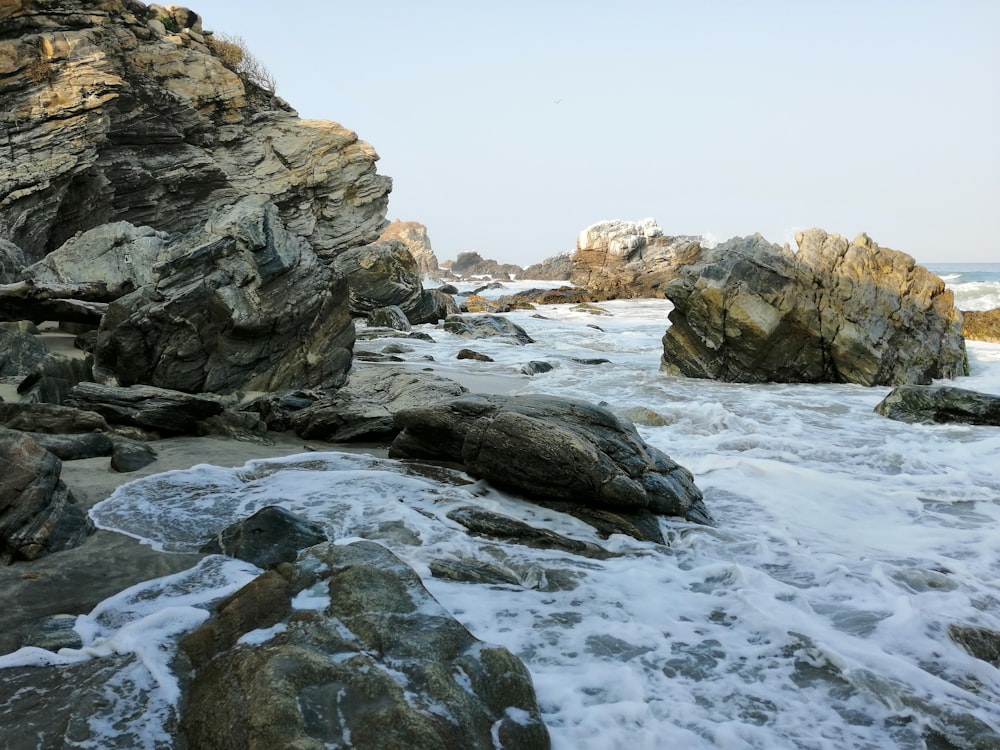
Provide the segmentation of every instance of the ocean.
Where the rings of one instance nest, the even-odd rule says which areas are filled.
[[[375,538],[418,570],[432,594],[480,639],[505,646],[521,657],[531,673],[556,750],[651,750],[663,748],[795,749],[1000,747],[1000,670],[968,654],[947,636],[952,624],[1000,629],[1000,429],[959,425],[910,425],[880,417],[872,410],[890,389],[843,385],[741,385],[667,376],[658,370],[669,300],[602,302],[603,316],[561,305],[510,314],[537,342],[526,347],[467,340],[421,325],[436,341],[408,341],[407,361],[449,374],[459,349],[471,346],[495,362],[462,362],[462,370],[516,378],[514,392],[554,394],[599,402],[620,413],[643,413],[642,437],[691,470],[717,523],[711,527],[664,519],[665,546],[618,536],[602,541],[583,522],[532,506],[482,483],[453,485],[408,473],[394,461],[349,453],[312,453],[227,468],[203,465],[126,484],[92,510],[94,521],[170,552],[196,550],[208,536],[264,505],[279,504],[322,523],[337,539]],[[212,555],[187,572],[142,584],[109,599],[76,622],[87,646],[53,655],[28,648],[0,658],[0,667],[59,662],[71,670],[101,664],[104,699],[95,703],[87,728],[78,728],[73,748],[166,748],[180,688],[169,667],[177,637],[207,618],[207,605],[249,581],[259,571],[247,564]],[[600,561],[469,537],[445,516],[456,504],[470,502],[606,546],[622,556]],[[1000,307],[1000,264],[932,266],[951,286],[962,309]],[[512,571],[522,586],[483,586],[433,578],[429,563],[436,558],[484,560]],[[959,386],[1000,395],[1000,344],[968,342],[971,375],[954,381]],[[519,373],[528,360],[546,360],[554,369],[531,377]],[[564,591],[545,584],[556,575],[577,585]],[[512,281],[493,296],[540,284]],[[584,366],[574,359],[608,359],[608,363]],[[0,720],[15,704],[0,702]],[[369,350],[389,343],[363,342]]]

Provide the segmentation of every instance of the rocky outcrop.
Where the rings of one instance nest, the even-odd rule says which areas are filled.
[[[95,352],[94,377],[101,382],[123,385],[145,384],[192,393],[206,392],[227,393],[242,388],[268,391],[300,387],[341,385],[350,366],[355,331],[349,315],[346,280],[321,262],[306,241],[286,230],[277,207],[264,196],[252,196],[214,214],[202,229],[186,236],[174,256],[156,267],[156,281],[112,303],[102,321]]]
[[[393,305],[400,307],[412,325],[439,321],[439,304],[437,294],[423,290],[420,273],[415,260],[402,242],[393,240],[352,249],[340,254],[335,260],[334,267],[349,280],[351,313],[362,318],[377,308]]]
[[[996,343],[1000,343],[1000,307],[984,311],[963,311],[962,335],[967,339]]]
[[[460,252],[454,261],[445,261],[441,267],[448,269],[452,274],[462,277],[485,276],[508,279],[514,276],[520,277],[523,272],[522,267],[512,264],[502,264],[493,259],[484,259],[477,251]]]
[[[6,284],[11,283],[19,279],[23,268],[25,264],[24,254],[19,247],[8,241],[0,238],[0,284]]]
[[[199,421],[221,414],[223,410],[221,402],[216,398],[195,395],[148,386],[137,385],[125,388],[83,382],[73,387],[66,401],[68,406],[95,413],[106,419],[110,424],[132,426],[169,434],[190,434],[194,432]]]
[[[507,649],[479,642],[426,591],[417,573],[384,548],[370,541],[343,545],[322,544],[310,549],[296,562],[265,573],[220,604],[214,617],[180,643],[195,669],[181,716],[180,730],[190,747],[286,748],[305,747],[412,748],[416,750],[439,750],[443,748],[545,750],[550,745],[527,670]],[[292,607],[292,598],[307,590],[316,608]]]
[[[770,244],[759,236],[733,239],[713,249],[702,249],[664,290],[675,306],[663,342],[662,368],[670,373],[736,382],[848,382],[872,386],[929,383],[930,379],[962,376],[968,373],[960,315],[942,280],[914,262],[909,255],[880,247],[864,234],[851,241],[816,229],[797,235],[798,253]]]
[[[94,527],[60,477],[62,464],[60,460],[25,433],[0,428],[0,564],[8,564],[17,560],[34,560],[49,553],[72,548],[80,544]]]
[[[575,285],[586,288],[594,299],[662,297],[664,286],[676,277],[680,269],[693,260],[701,249],[700,238],[687,236],[670,237],[665,235],[654,219],[648,218],[640,221],[605,221],[591,226],[581,232],[577,240],[577,247],[571,258],[572,266],[571,280]]]
[[[203,224],[219,204],[231,204],[246,195],[269,194],[287,230],[305,239],[322,258],[331,258],[343,250],[373,242],[382,230],[391,180],[375,173],[376,153],[351,131],[335,123],[300,119],[286,104],[225,65],[218,44],[198,30],[197,14],[170,10],[170,24],[149,16],[147,6],[125,0],[66,0],[57,4],[15,3],[3,7],[4,36],[0,43],[0,109],[5,139],[0,155],[0,235],[21,248],[28,263],[36,262],[81,231],[121,220],[167,232],[186,231]]]
[[[348,383],[329,398],[322,399],[295,412],[289,419],[290,426],[300,437],[334,442],[354,440],[378,440],[394,435],[398,430],[393,419],[398,411],[464,394],[467,389],[452,380],[436,375],[393,368],[376,367],[353,372]]]
[[[895,420],[914,423],[939,423],[954,422],[970,424],[1000,426],[1000,396],[949,386],[904,385],[893,389],[875,408],[875,412]]]
[[[539,263],[525,267],[519,278],[537,280],[570,280],[573,269],[572,253],[562,253],[546,259]]]
[[[583,401],[541,395],[503,396],[471,394],[398,413],[396,419],[401,431],[390,447],[390,457],[459,462],[472,476],[483,477],[500,487],[533,499],[559,501],[622,513],[678,516],[707,520],[701,494],[688,471],[641,439],[633,425],[601,407]]]
[[[439,272],[439,262],[432,249],[426,226],[416,222],[395,220],[388,225],[379,238],[380,241],[396,240],[402,242],[407,248],[417,265],[418,272],[422,275],[433,276]]]

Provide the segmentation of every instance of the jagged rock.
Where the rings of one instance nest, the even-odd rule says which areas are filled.
[[[526,290],[510,295],[501,296],[496,302],[507,305],[514,309],[528,309],[533,304],[561,304],[570,303],[575,304],[590,303],[596,298],[585,289],[580,287],[563,286],[555,289],[535,288]]]
[[[376,153],[354,133],[335,123],[300,119],[286,104],[227,68],[213,52],[212,40],[191,28],[172,33],[145,18],[145,6],[121,0],[69,0],[52,5],[17,3],[4,9],[4,37],[0,44],[0,71],[5,77],[0,106],[8,121],[4,149],[14,163],[0,171],[0,196],[6,196],[0,218],[0,234],[21,248],[28,262],[35,263],[78,232],[119,220],[168,232],[185,231],[203,224],[215,207],[249,194],[269,194],[279,209],[284,226],[306,239],[323,258],[376,239],[383,227],[390,180],[375,173]]]
[[[0,319],[6,320],[59,321],[98,326],[107,309],[109,302],[125,293],[126,289],[109,290],[104,282],[88,282],[80,284],[61,284],[57,283],[41,284],[28,280],[0,286]]]
[[[115,387],[92,383],[79,383],[71,391],[66,401],[67,405],[95,412],[114,425],[127,425],[174,434],[190,434],[196,432],[198,421],[223,413],[223,406],[218,399],[148,386]]]
[[[398,411],[460,395],[468,390],[459,384],[441,376],[395,368],[378,367],[353,372],[347,385],[327,399],[323,399],[294,413],[290,418],[290,425],[297,435],[306,439],[318,439],[333,442],[368,439],[383,439],[398,432],[393,418]]]
[[[699,237],[684,236],[672,237],[666,236],[653,218],[639,221],[606,221],[590,226],[580,233],[572,260],[573,269],[570,278],[575,285],[586,288],[594,299],[662,297],[665,284],[674,279],[680,270],[701,250]]]
[[[157,453],[152,447],[143,442],[118,437],[114,442],[111,457],[111,468],[115,471],[121,473],[128,473],[139,470],[155,462],[157,458]]]
[[[1000,632],[977,626],[953,623],[949,626],[948,631],[951,638],[966,650],[969,654],[990,664],[996,669],[1000,669]]]
[[[72,387],[80,382],[93,380],[92,365],[90,359],[79,359],[50,354],[30,373],[18,385],[17,390],[24,401],[59,404],[63,403]]]
[[[374,309],[367,315],[366,324],[371,327],[383,327],[406,332],[411,331],[411,325],[402,309],[397,305],[393,305]]]
[[[521,366],[520,371],[524,374],[531,376],[538,374],[545,373],[553,370],[553,366],[551,363],[544,361],[532,360]]]
[[[20,331],[0,328],[0,377],[24,376],[29,374],[43,362],[49,355],[49,350],[39,336]]]
[[[449,315],[445,320],[443,327],[448,332],[469,339],[495,338],[505,343],[522,345],[535,342],[520,326],[508,319],[497,315]]]
[[[313,404],[322,396],[318,393],[300,390],[295,392],[265,394],[253,399],[242,407],[243,410],[258,416],[271,431],[282,432],[291,429],[291,418],[294,413]]]
[[[735,382],[848,382],[866,385],[898,385],[968,374],[964,343],[960,333],[961,316],[943,282],[903,253],[881,248],[864,234],[851,241],[816,229],[797,235],[798,253],[767,243],[761,236],[738,238],[701,253],[664,291],[675,307],[669,315],[671,324],[663,339],[662,369],[672,373]]]
[[[429,334],[419,331],[401,332],[395,329],[387,328],[362,328],[357,330],[357,340],[372,340],[386,338],[398,338],[422,340],[434,342],[434,340]]]
[[[963,311],[962,336],[967,339],[996,343],[1000,343],[1000,307],[985,311]]]
[[[523,272],[522,267],[512,264],[502,264],[493,259],[484,259],[477,251],[466,251],[459,253],[455,261],[445,261],[442,266],[458,277],[487,276],[508,279],[515,275],[520,277]]]
[[[424,293],[434,305],[434,310],[431,323],[446,319],[449,315],[458,314],[462,311],[453,296],[440,290],[428,290]]]
[[[63,461],[113,455],[113,440],[108,434],[99,432],[89,433],[61,434],[50,434],[38,432],[27,432],[41,447],[50,452]]]
[[[145,384],[193,393],[205,392],[228,393],[240,388],[268,391],[299,387],[337,386],[347,378],[354,338],[344,279],[322,264],[306,242],[285,230],[276,207],[264,196],[251,196],[213,215],[203,228],[181,240],[185,251],[156,267],[157,281],[112,303],[102,322],[95,353],[94,374],[98,380],[122,385]]]
[[[266,423],[257,415],[245,410],[235,411],[226,410],[220,414],[208,417],[199,421],[196,427],[197,434],[203,436],[220,436],[235,440],[263,445],[273,445],[274,441],[269,435]]]
[[[497,747],[543,750],[550,745],[527,670],[508,650],[479,642],[426,591],[418,575],[390,552],[371,541],[343,545],[322,544],[308,549],[296,565],[286,564],[264,574],[223,602],[211,620],[180,642],[195,669],[182,710],[180,730],[190,747],[303,747],[340,745],[347,736],[354,747],[491,750]],[[328,602],[317,609],[291,609],[292,597],[305,589]]]
[[[96,227],[71,238],[56,250],[24,270],[24,277],[40,283],[62,282],[71,283],[102,281],[112,288],[128,288],[132,290],[155,281],[154,265],[170,258],[169,234],[146,227],[136,227],[128,222],[122,221]]]
[[[485,298],[477,294],[473,293],[465,297],[459,305],[460,311],[471,313],[487,313],[510,312],[510,307]]]
[[[558,550],[595,559],[608,559],[614,555],[597,544],[569,538],[546,529],[540,529],[513,518],[471,506],[463,506],[449,512],[447,517],[460,524],[472,534],[511,541],[538,549]]]
[[[401,308],[412,325],[438,321],[438,297],[423,289],[420,275],[416,262],[403,243],[398,241],[387,241],[356,248],[344,252],[337,256],[333,266],[348,279],[350,290],[350,301],[351,313],[356,316],[365,316],[377,308],[395,305]]]
[[[46,554],[78,546],[94,528],[92,523],[61,479],[61,461],[26,433],[0,428],[0,565],[19,560],[34,560]]]
[[[7,284],[15,282],[21,278],[21,272],[25,265],[25,258],[21,249],[16,245],[0,237],[0,284]]]
[[[558,254],[548,258],[539,263],[526,267],[519,278],[538,280],[570,280],[573,268],[572,256],[569,252]]]
[[[401,431],[390,446],[390,457],[437,460],[461,463],[469,474],[484,478],[502,488],[542,501],[566,501],[579,505],[626,513],[646,512],[704,520],[707,516],[700,493],[689,472],[640,438],[634,426],[606,409],[584,401],[539,395],[508,396],[471,394],[396,413],[396,422]]]
[[[581,365],[592,366],[611,363],[611,361],[605,358],[571,358],[571,361]]]
[[[112,432],[111,428],[105,418],[94,411],[75,408],[71,406],[45,403],[5,403],[0,403],[0,426],[15,430],[53,434],[64,434],[94,432]]]
[[[264,569],[274,568],[281,563],[295,562],[300,551],[328,540],[327,536],[322,527],[278,506],[266,506],[247,518],[232,524],[203,546],[200,551],[211,554],[222,554],[244,560]]]
[[[936,423],[955,422],[971,424],[1000,426],[1000,396],[949,386],[906,385],[894,388],[875,408],[875,412],[895,420],[914,423]]]
[[[457,353],[456,358],[461,360],[465,359],[484,362],[493,362],[494,360],[489,356],[471,349],[463,348]]]
[[[404,243],[417,264],[418,272],[423,275],[433,275],[439,272],[439,262],[432,249],[430,240],[425,226],[417,222],[395,220],[388,225],[382,233],[379,239],[381,241],[397,240]]]

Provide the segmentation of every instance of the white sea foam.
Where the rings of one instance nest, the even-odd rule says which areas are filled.
[[[592,316],[563,305],[511,315],[538,343],[522,347],[483,340],[472,345],[497,361],[469,365],[484,372],[516,373],[529,360],[548,360],[554,370],[517,381],[517,390],[586,398],[621,412],[637,405],[660,417],[661,426],[640,426],[641,436],[692,470],[718,523],[715,528],[664,520],[667,547],[617,536],[605,541],[576,519],[530,505],[457,473],[422,477],[396,462],[353,454],[313,453],[228,469],[204,466],[134,481],[92,510],[96,521],[169,551],[191,551],[226,525],[267,504],[278,504],[318,521],[336,538],[370,538],[386,545],[420,572],[433,594],[477,636],[515,651],[530,669],[555,748],[922,748],[927,731],[984,748],[1000,739],[1000,671],[966,653],[947,636],[949,625],[972,624],[1000,631],[1000,433],[994,428],[953,425],[909,425],[882,418],[871,411],[889,389],[842,385],[739,385],[664,376],[657,370],[669,300],[602,302],[610,316]],[[208,605],[254,575],[254,567],[211,556],[189,573],[143,585],[104,602],[82,623],[86,649],[55,658],[105,658],[104,651],[125,655],[109,684],[116,697],[93,723],[96,737],[118,717],[145,717],[144,736],[163,737],[177,691],[166,668],[178,631],[195,626]],[[528,549],[468,536],[445,514],[469,502],[611,548],[623,556],[598,562],[558,552]],[[435,559],[479,559],[505,568],[526,587],[486,587],[432,578],[429,564]],[[1000,395],[1000,345],[969,343],[972,375],[955,383]],[[412,341],[414,365],[447,364],[468,341],[425,325],[435,342]],[[324,591],[300,594],[295,607],[323,607]],[[608,364],[583,365],[573,359],[607,358]],[[18,652],[22,663],[38,662],[38,653]]]

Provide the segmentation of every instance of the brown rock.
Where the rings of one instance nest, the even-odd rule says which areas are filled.
[[[436,275],[439,271],[439,262],[432,249],[426,226],[417,222],[395,220],[389,224],[380,236],[379,241],[397,240],[402,242],[407,248],[417,264],[418,270],[422,275]]]

